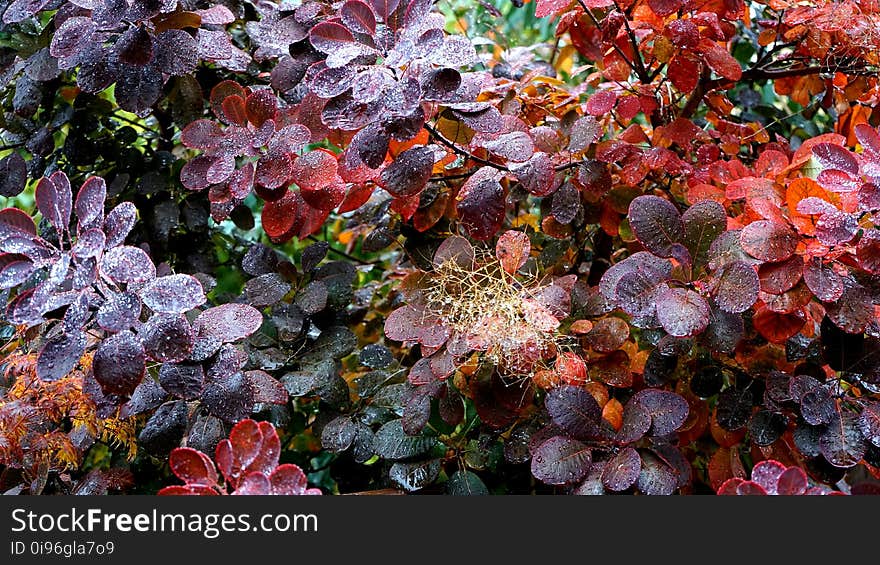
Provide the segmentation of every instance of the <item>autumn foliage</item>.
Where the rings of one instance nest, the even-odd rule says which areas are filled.
[[[880,474],[880,6],[876,1],[533,0],[526,3],[413,0],[210,1],[0,0],[0,198],[0,291],[4,341],[0,390],[0,493],[306,494],[359,492],[634,494],[853,494],[877,492]]]

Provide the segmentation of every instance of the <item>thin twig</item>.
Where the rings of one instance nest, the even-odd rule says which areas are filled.
[[[372,261],[366,261],[349,254],[343,251],[339,250],[330,245],[327,252],[332,252],[351,261],[358,263],[362,265],[367,265],[374,266],[378,264],[378,262]],[[318,242],[322,242],[329,243],[324,240],[319,239],[313,235],[306,236],[310,241]]]
[[[447,139],[431,125],[425,123],[424,128],[439,142],[461,156],[481,164],[492,167],[505,172],[509,172],[509,168],[505,166],[477,156],[462,148],[456,145],[451,141]]]

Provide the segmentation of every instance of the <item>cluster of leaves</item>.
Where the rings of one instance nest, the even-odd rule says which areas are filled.
[[[755,465],[752,471],[750,481],[738,477],[732,478],[724,482],[718,491],[718,495],[776,495],[785,496],[808,495],[842,495],[841,491],[832,491],[826,487],[818,486],[810,486],[806,475],[800,467],[787,467],[783,464],[774,460],[764,460]]]
[[[168,486],[159,491],[158,495],[321,495],[320,489],[307,488],[307,478],[299,466],[288,463],[279,465],[281,445],[277,432],[271,423],[242,419],[232,429],[228,438],[218,443],[215,457],[217,465],[201,451],[187,447],[173,449],[168,461],[172,472],[186,484],[182,486]],[[223,485],[219,483],[218,466],[224,479]]]
[[[25,489],[33,495],[48,491],[78,494],[105,494],[110,490],[123,491],[132,485],[132,474],[123,466],[107,469],[93,469],[81,480],[74,480],[69,472],[82,466],[84,449],[97,442],[116,446],[126,451],[130,461],[138,451],[135,424],[116,418],[101,418],[93,401],[84,389],[85,369],[80,367],[59,380],[48,382],[36,377],[36,356],[12,352],[6,357],[3,387],[8,389],[0,406],[0,462],[4,467],[0,477],[0,487],[4,492],[17,493]]]
[[[641,493],[870,492],[880,474],[880,363],[880,136],[877,129],[878,6],[870,2],[685,2],[678,0],[539,0],[517,9],[555,34],[546,45],[520,46],[469,24],[501,13],[485,2],[455,24],[482,37],[458,35],[431,0],[219,4],[0,0],[0,75],[2,83],[0,194],[14,206],[0,211],[0,274],[13,372],[0,405],[0,447],[10,486],[32,492],[119,489],[126,467],[147,490],[169,469],[187,484],[162,490],[168,493],[302,494],[309,480],[329,492],[391,488],[464,494],[496,492]],[[286,438],[284,466],[276,426]]]

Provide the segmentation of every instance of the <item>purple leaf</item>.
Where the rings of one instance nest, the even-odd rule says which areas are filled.
[[[530,136],[526,132],[516,131],[499,136],[497,139],[489,141],[483,143],[483,146],[492,153],[509,161],[520,162],[525,162],[531,157],[535,150],[533,142]]]
[[[103,178],[92,176],[85,181],[78,192],[74,206],[75,211],[78,218],[78,229],[81,231],[94,227],[99,227],[103,221],[104,217],[104,206],[107,193],[106,184]]]
[[[625,490],[634,484],[638,479],[641,469],[641,459],[637,451],[631,447],[627,447],[621,451],[606,463],[602,471],[601,477],[603,485],[610,490],[617,492]]]
[[[146,355],[153,360],[164,363],[182,361],[188,358],[193,349],[194,343],[194,333],[187,319],[181,315],[167,314],[159,314],[152,316],[139,331],[139,336],[143,342]]]
[[[645,389],[636,394],[633,399],[640,404],[651,417],[653,426],[653,435],[663,436],[674,432],[684,424],[689,412],[688,402],[679,394],[672,392],[655,389]]]
[[[252,411],[254,402],[252,389],[249,380],[240,372],[228,375],[220,376],[207,384],[201,396],[202,403],[210,413],[227,422],[237,422],[247,417]]]
[[[404,198],[415,195],[424,189],[430,177],[434,163],[434,152],[428,147],[421,146],[410,148],[403,152],[389,165],[382,171],[380,179],[385,189],[395,197]]]
[[[77,330],[64,333],[47,341],[38,355],[36,367],[36,373],[39,378],[45,381],[56,381],[67,376],[77,365],[85,350],[87,341],[85,333]]]
[[[671,335],[678,337],[692,336],[701,333],[709,323],[710,308],[704,298],[694,291],[680,288],[670,288],[657,297],[657,313],[658,319],[665,330]]]
[[[855,176],[859,176],[859,163],[852,153],[840,146],[829,143],[821,143],[816,145],[812,149],[813,155],[824,169],[838,170]]]
[[[601,417],[601,409],[592,395],[582,387],[565,385],[551,390],[545,398],[545,404],[548,412],[554,424],[576,439],[586,439],[594,437],[598,434]]]
[[[12,152],[0,161],[0,196],[5,197],[13,197],[18,195],[24,189],[27,178],[27,168],[26,163],[18,152]]]
[[[760,284],[758,275],[752,266],[742,261],[734,261],[725,265],[719,277],[714,290],[715,301],[722,310],[732,313],[740,313],[746,311],[757,301]]]
[[[543,482],[555,485],[568,484],[577,482],[586,476],[592,466],[592,456],[591,449],[579,441],[561,436],[554,436],[542,443],[534,452],[531,463],[531,471],[534,476]]]
[[[194,328],[200,337],[208,336],[213,337],[225,343],[230,343],[246,337],[257,331],[263,323],[263,317],[260,312],[251,306],[243,304],[224,304],[204,311],[195,319]]]
[[[145,355],[144,348],[141,342],[131,331],[125,330],[103,341],[95,353],[93,360],[93,370],[95,379],[105,395],[114,394],[126,396],[131,394],[141,381],[145,372]]]
[[[78,259],[82,259],[99,256],[104,251],[106,240],[105,234],[101,229],[93,228],[80,233],[75,244],[71,250],[71,254]]]
[[[103,257],[101,268],[103,273],[117,283],[139,283],[153,279],[156,274],[155,266],[147,254],[140,248],[129,246],[120,246],[109,250]]]
[[[807,261],[804,267],[803,276],[804,281],[812,293],[820,300],[824,302],[832,302],[838,300],[842,295],[844,291],[843,279],[834,271],[830,263],[826,264],[818,257],[813,257]]]
[[[373,11],[380,21],[388,23],[390,17],[398,8],[400,0],[369,0],[369,3]]]
[[[371,7],[365,3],[358,0],[348,0],[340,9],[340,13],[343,23],[351,30],[355,32],[364,34],[371,35],[376,31],[376,17]]]
[[[178,314],[184,313],[203,304],[206,299],[201,283],[194,277],[184,274],[176,274],[156,278],[146,285],[141,294],[144,304],[155,312]]]
[[[104,222],[104,231],[106,235],[106,240],[105,245],[107,249],[122,245],[136,222],[137,211],[133,203],[127,201],[119,204],[108,214]]]
[[[201,394],[203,389],[205,374],[201,364],[186,364],[164,363],[159,370],[159,382],[162,388],[172,395],[185,400],[196,400]]]
[[[456,209],[462,224],[470,236],[476,239],[485,241],[491,238],[500,228],[505,217],[506,209],[504,198],[504,190],[499,181],[499,176],[495,170],[489,167],[481,167],[463,185],[457,197]]]
[[[866,447],[859,425],[859,419],[855,414],[848,412],[838,412],[833,421],[826,426],[819,440],[819,448],[821,453],[830,464],[836,467],[847,468],[855,466],[864,456]]]
[[[647,250],[661,257],[671,257],[673,253],[673,246],[682,241],[685,235],[685,228],[677,208],[668,200],[655,196],[639,196],[630,203],[628,216],[633,233]]]
[[[141,309],[141,300],[134,292],[123,292],[110,294],[102,305],[99,307],[96,318],[99,325],[108,332],[118,332],[131,328],[140,317]]]

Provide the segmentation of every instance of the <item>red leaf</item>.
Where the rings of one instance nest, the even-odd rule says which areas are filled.
[[[299,194],[291,191],[286,191],[282,198],[273,202],[268,202],[264,205],[261,215],[261,221],[264,231],[273,242],[280,243],[288,240],[297,234],[300,225],[299,216],[299,208],[305,204]]]
[[[275,119],[277,108],[277,98],[271,90],[267,89],[260,89],[246,98],[246,111],[247,119],[255,126],[259,128],[267,121]]]
[[[354,44],[355,40],[351,32],[344,26],[339,23],[331,21],[325,21],[313,26],[309,34],[309,37],[312,44],[318,50],[328,54],[345,49]]]
[[[785,226],[768,220],[760,220],[747,225],[740,234],[740,242],[744,250],[752,256],[763,261],[769,261],[773,262],[782,261],[788,258],[795,252],[797,245],[797,235]]]
[[[700,47],[703,52],[705,60],[708,66],[720,76],[732,81],[738,81],[742,76],[742,68],[736,59],[730,54],[726,48],[708,39],[704,39],[700,44]]]
[[[687,148],[691,142],[701,130],[691,120],[684,118],[678,118],[670,124],[662,127],[662,136],[674,142],[683,148]]]
[[[671,59],[668,66],[669,70],[667,75],[674,86],[682,93],[690,93],[696,88],[700,75],[701,65],[699,61],[695,60],[684,54],[678,54]]]
[[[512,274],[524,265],[529,256],[530,250],[530,242],[526,233],[510,230],[503,233],[496,244],[495,252],[498,259],[505,271]]]
[[[247,115],[244,97],[234,94],[224,98],[221,104],[222,114],[229,123],[241,126],[247,126]]]
[[[587,102],[585,110],[589,114],[597,117],[606,115],[611,112],[617,99],[617,95],[613,92],[606,90],[601,90],[590,96]]]
[[[256,184],[265,188],[272,189],[281,187],[289,181],[293,174],[293,166],[290,156],[285,153],[273,154],[262,156],[257,163],[254,178]]]
[[[281,383],[264,371],[260,370],[246,371],[245,376],[249,381],[254,392],[254,401],[258,402],[282,405],[287,403],[288,398],[288,394],[282,383]]]
[[[761,291],[772,294],[781,294],[791,289],[800,281],[803,271],[803,260],[799,255],[794,255],[785,261],[772,263],[763,263],[759,268],[758,273],[760,281]]]
[[[216,469],[214,465],[208,457],[200,451],[190,448],[185,447],[183,448],[177,448],[172,451],[169,458],[169,464],[172,471],[175,475],[189,485],[212,486],[216,484],[218,478]]]
[[[226,80],[219,83],[212,89],[209,97],[211,106],[213,111],[216,116],[227,124],[233,122],[225,114],[223,110],[223,103],[226,98],[230,96],[238,96],[242,101],[246,98],[246,93],[245,89],[235,82],[230,80]]]
[[[218,495],[218,493],[212,488],[199,485],[175,485],[162,488],[157,494],[160,496],[181,495],[199,496],[212,495]]]
[[[291,178],[299,187],[308,190],[321,188],[338,180],[338,164],[335,156],[328,151],[319,149],[310,151],[299,157],[294,161]]]
[[[217,146],[223,138],[223,131],[219,124],[213,121],[205,119],[200,119],[189,124],[181,131],[181,143],[188,147],[200,149],[210,149]]]
[[[860,239],[856,249],[857,258],[862,268],[875,275],[880,274],[880,230],[873,229],[865,231]]]
[[[279,465],[269,476],[269,481],[271,485],[271,494],[276,495],[301,495],[305,493],[307,485],[307,478],[298,465],[290,464]]]
[[[652,11],[658,16],[665,17],[678,11],[682,4],[682,0],[648,0],[648,4]]]
[[[272,424],[268,422],[259,422],[259,427],[262,437],[258,454],[246,468],[244,472],[251,472],[256,471],[267,475],[278,466],[281,449],[280,441],[277,432]]]
[[[565,352],[556,357],[554,370],[568,385],[581,386],[587,382],[587,370],[586,365],[582,358],[573,352]]]
[[[0,241],[4,240],[10,237],[21,237],[27,239],[32,239],[36,234],[36,227],[32,218],[26,213],[19,209],[10,207],[0,210]]]
[[[783,343],[788,339],[798,333],[805,324],[805,319],[800,311],[792,313],[781,313],[775,312],[766,307],[762,307],[754,314],[752,322],[756,330],[769,341],[773,343]]]
[[[369,200],[376,188],[373,184],[351,184],[343,200],[339,205],[337,212],[341,214],[355,210],[359,208]]]
[[[258,496],[271,494],[271,486],[269,480],[264,474],[257,472],[253,472],[244,476],[242,480],[238,484],[236,490],[232,493],[235,495],[254,495]]]

